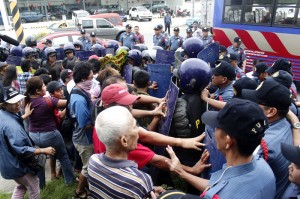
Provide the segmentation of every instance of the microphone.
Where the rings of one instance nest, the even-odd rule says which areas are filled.
[[[0,34],[0,39],[1,39],[6,42],[15,46],[19,46],[20,42],[6,35],[4,35]]]

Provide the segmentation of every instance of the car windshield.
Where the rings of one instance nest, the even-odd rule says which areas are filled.
[[[141,7],[137,9],[139,10],[137,11],[148,11],[145,7]]]

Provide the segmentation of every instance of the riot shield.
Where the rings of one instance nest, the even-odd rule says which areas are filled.
[[[160,50],[158,49],[156,53],[156,59],[155,63],[158,64],[173,64],[175,61],[175,55],[174,57],[175,52],[173,51]]]
[[[201,59],[206,62],[209,63],[212,68],[215,66],[215,62],[219,59],[219,43],[216,42],[209,45],[204,49],[198,53],[197,58]]]
[[[105,54],[108,54],[115,55],[115,53],[114,48],[106,48],[105,50]]]
[[[6,61],[9,65],[20,66],[22,57],[9,55],[8,56],[6,60]]]
[[[165,96],[167,91],[169,88],[170,83],[172,75],[171,70],[171,66],[168,64],[149,64],[147,67],[147,69],[150,75],[150,78],[151,82],[156,81],[158,85],[158,90],[149,90],[149,94],[152,96],[156,97],[161,98]]]
[[[57,60],[64,60],[65,56],[64,49],[62,48],[59,48],[55,49],[57,53]]]
[[[84,61],[88,60],[88,59],[91,55],[95,55],[95,52],[93,51],[76,51],[75,55],[78,59],[79,58],[80,61]]]
[[[128,65],[124,66],[123,74],[124,80],[125,78],[126,83],[131,84],[132,84],[133,79],[132,74],[133,70],[131,65]]]

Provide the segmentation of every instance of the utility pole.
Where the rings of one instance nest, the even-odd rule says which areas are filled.
[[[195,12],[195,0],[192,0],[192,18],[194,18]]]

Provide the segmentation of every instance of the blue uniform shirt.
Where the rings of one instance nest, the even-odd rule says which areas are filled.
[[[173,35],[173,36],[170,37],[170,49],[171,51],[175,51],[180,47],[181,47],[183,42],[183,38],[182,37],[178,35],[178,36]]]
[[[246,60],[246,54],[243,48],[239,47],[238,48],[234,48],[232,44],[231,47],[230,45],[227,49],[228,54],[231,53],[236,53],[238,60],[238,64],[240,67],[242,63],[240,62],[244,62],[242,61]]]
[[[154,46],[160,46],[164,48],[165,49],[169,46],[168,39],[162,34],[158,34],[160,35],[153,35],[153,42]]]
[[[94,44],[94,43],[91,42],[93,41],[90,41],[86,44],[85,51],[90,51],[91,49]],[[99,43],[97,40],[95,44],[100,44],[101,45],[101,43]]]
[[[246,76],[243,70],[237,66],[235,68],[236,77],[239,79]]]
[[[285,192],[282,198],[283,199],[289,199],[291,198],[300,199],[300,186],[297,185],[293,183],[291,183]]]
[[[203,198],[208,199],[212,199],[216,194],[219,198],[224,199],[273,199],[275,195],[275,178],[273,173],[268,164],[261,158],[255,155],[250,163],[226,168],[226,165],[224,165],[223,169],[212,174],[208,184],[210,187],[207,192],[202,193]]]
[[[276,178],[276,197],[281,199],[283,194],[289,185],[290,183],[288,179],[289,175],[289,171],[288,167],[290,163],[283,156],[281,152],[280,143],[284,143],[288,144],[293,145],[293,141],[291,127],[290,123],[284,118],[280,120],[272,123],[271,123],[268,129],[267,129],[263,138],[267,145],[268,151],[268,159],[267,163],[270,165]],[[263,152],[260,147],[258,154],[263,158]]]
[[[119,41],[122,42],[122,45],[128,47],[130,49],[136,44],[134,43],[138,41],[138,40],[137,36],[133,33],[131,31],[128,35],[126,32],[123,32],[120,37]]]
[[[213,41],[212,37],[208,36],[206,38],[202,37],[201,39],[205,47],[212,43],[214,43],[214,39]]]
[[[91,40],[87,37],[84,38],[81,36],[77,39],[82,42],[83,46],[83,50],[87,49],[86,48],[87,43],[91,42]]]

